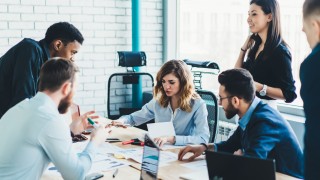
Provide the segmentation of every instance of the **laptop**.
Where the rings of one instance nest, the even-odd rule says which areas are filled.
[[[275,180],[275,160],[267,159],[262,159],[253,157],[241,156],[220,152],[206,151],[206,159],[209,177],[210,180],[218,179],[221,180],[231,180],[238,179],[255,180],[259,179],[260,180]]]
[[[154,142],[147,133],[145,136],[143,152],[142,159],[141,171],[140,180],[156,180],[157,178],[158,170],[159,166],[160,154],[160,149]]]

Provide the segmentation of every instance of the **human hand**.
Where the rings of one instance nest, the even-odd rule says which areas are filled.
[[[241,49],[246,51],[253,45],[254,41],[252,37],[254,35],[249,35],[246,40],[242,47],[241,48]]]
[[[85,130],[85,129],[90,128],[87,118],[90,117],[92,119],[96,119],[100,116],[93,115],[91,115],[95,113],[95,111],[89,111],[80,116],[75,114],[76,113],[72,114],[72,121],[70,125],[70,127],[71,131],[75,134],[79,134]]]
[[[100,145],[101,143],[105,142],[105,141],[109,135],[111,131],[111,129],[109,128],[104,128],[103,126],[99,126],[98,128],[93,129],[93,131],[91,133],[91,137],[90,141],[96,144],[96,145]]]
[[[162,137],[154,138],[154,142],[161,148],[164,144],[168,142],[168,143],[173,144],[175,140],[175,137],[173,136],[169,136],[171,137]]]
[[[180,150],[179,154],[178,155],[178,160],[182,161],[185,154],[189,152],[193,153],[193,155],[187,159],[189,160],[187,161],[192,161],[197,157],[201,155],[202,155],[202,154],[206,149],[206,147],[202,145],[198,145],[194,146],[188,146]]]
[[[112,124],[109,124],[104,127],[109,128],[112,126],[118,127],[127,128],[127,125],[123,124],[124,123],[120,120],[114,120],[110,123]]]
[[[243,155],[243,151],[240,149],[239,149],[232,154],[242,156]]]

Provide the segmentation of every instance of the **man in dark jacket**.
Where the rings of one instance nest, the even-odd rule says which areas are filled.
[[[320,116],[319,110],[320,96],[320,76],[319,72],[320,66],[320,0],[306,0],[303,7],[303,30],[307,37],[308,42],[312,50],[309,56],[305,59],[301,65],[300,70],[301,89],[300,93],[303,101],[303,105],[306,119],[305,124],[305,135],[304,139],[305,147],[304,151],[305,159],[305,180],[320,180]]]
[[[223,108],[227,118],[231,118],[238,114],[239,118],[239,126],[231,137],[226,141],[215,144],[203,144],[199,146],[188,146],[180,151],[179,156],[179,160],[182,160],[184,155],[189,151],[195,154],[188,160],[192,160],[203,153],[207,149],[215,151],[222,151],[232,153],[239,155],[250,156],[266,159],[276,159],[276,170],[279,172],[303,179],[303,154],[296,137],[291,127],[287,121],[283,119],[278,112],[263,102],[257,97],[255,97],[255,88],[251,74],[246,69],[232,69],[223,72],[219,75],[218,80],[220,84],[219,93],[219,103]]]
[[[71,24],[66,22],[60,22],[52,25],[48,28],[44,39],[37,41],[27,38],[24,39],[6,52],[0,59],[0,119],[6,111],[24,99],[33,97],[38,92],[38,83],[40,68],[50,57],[61,57],[67,59],[73,60],[75,55],[79,50],[84,40],[83,36],[78,29]]]

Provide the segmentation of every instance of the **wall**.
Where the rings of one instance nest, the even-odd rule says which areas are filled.
[[[26,37],[38,40],[43,38],[47,28],[53,23],[61,21],[67,21],[75,25],[81,31],[85,38],[84,43],[79,53],[76,57],[76,63],[81,69],[78,80],[77,93],[74,101],[81,106],[82,112],[89,110],[94,109],[101,115],[107,115],[107,80],[112,73],[121,72],[125,72],[125,69],[117,66],[118,62],[117,51],[131,50],[131,0],[0,0],[0,56],[2,56],[8,49],[21,40]],[[152,74],[156,73],[163,62],[162,53],[162,39],[163,35],[162,28],[163,20],[162,9],[163,5],[161,0],[141,0],[141,20],[142,24],[141,29],[141,50],[145,51],[148,59],[147,66],[144,70]]]

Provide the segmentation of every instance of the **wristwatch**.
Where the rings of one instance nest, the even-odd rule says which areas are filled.
[[[262,90],[258,93],[262,96],[266,96],[267,92],[267,85],[263,84],[263,87]]]

